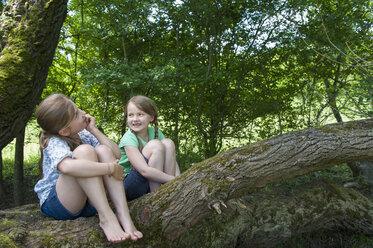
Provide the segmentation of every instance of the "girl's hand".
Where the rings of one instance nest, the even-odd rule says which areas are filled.
[[[118,161],[118,159],[112,162],[113,166],[113,171],[110,172],[112,172],[111,175],[112,176],[116,179],[119,180],[123,180],[124,176],[124,167],[118,164],[119,159]]]
[[[94,127],[95,129],[95,118],[92,116],[88,114],[86,114],[85,117],[87,125],[86,129],[89,131],[93,129]]]

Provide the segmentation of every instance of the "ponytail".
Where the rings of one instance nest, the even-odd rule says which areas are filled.
[[[153,121],[155,130],[155,138],[153,139],[158,139],[158,125],[157,116],[155,116]]]

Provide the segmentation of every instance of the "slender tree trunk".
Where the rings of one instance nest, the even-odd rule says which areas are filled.
[[[342,123],[343,122],[342,117],[338,108],[337,107],[336,97],[337,93],[336,92],[329,95],[329,103],[332,109],[333,114],[338,123]],[[356,178],[360,176],[361,175],[361,171],[359,162],[349,162],[347,164],[351,170],[353,174],[353,177]]]
[[[327,93],[328,98],[328,102],[334,116],[338,123],[342,123],[344,121],[343,120],[337,105],[337,97],[339,90],[338,88],[337,90],[337,80],[333,85],[333,89],[330,89],[330,87],[329,83],[326,78],[325,83],[326,89],[331,91]],[[353,174],[353,177],[356,178],[360,176],[361,174],[361,170],[359,166],[359,163],[355,162],[354,162],[347,163]]]
[[[15,156],[14,178],[14,201],[16,206],[19,206],[23,204],[24,181],[23,164],[24,166],[24,147],[25,129],[24,129],[17,135],[16,139]]]

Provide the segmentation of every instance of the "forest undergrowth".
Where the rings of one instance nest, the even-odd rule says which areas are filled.
[[[38,199],[36,194],[33,189],[35,185],[39,178],[38,171],[38,157],[34,157],[26,161],[25,160],[24,169],[24,175],[23,186],[24,190],[22,199],[23,199],[22,205],[32,203],[37,203]],[[3,184],[4,182],[3,188],[5,191],[5,195],[4,199],[1,199],[0,204],[0,209],[5,209],[15,207],[14,196],[14,160],[4,159],[3,162]]]

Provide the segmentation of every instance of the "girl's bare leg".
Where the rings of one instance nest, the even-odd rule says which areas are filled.
[[[149,159],[148,165],[161,171],[164,171],[164,167],[165,153],[164,145],[158,140],[150,140],[143,149],[142,151],[143,155]],[[152,192],[159,188],[161,184],[157,182],[151,181],[149,181],[150,192],[151,191]]]
[[[125,194],[123,183],[121,180],[117,180],[113,177],[105,176],[103,178],[106,190],[108,191],[110,198],[114,205],[116,209],[116,215],[120,223],[124,229],[128,238],[131,238],[131,240],[136,240],[143,237],[143,234],[137,230],[132,221],[129,211]],[[96,151],[98,156],[98,160],[101,162],[111,162],[115,160],[115,157],[110,148],[101,144],[100,146],[96,147]]]
[[[175,177],[180,175],[180,168],[177,162],[176,163],[176,168],[175,173]]]
[[[96,209],[98,213],[100,222],[100,226],[103,230],[109,242],[120,242],[125,240],[127,236],[121,227],[115,215],[109,205],[103,183],[102,178],[103,177],[80,178],[69,176],[62,173],[57,180],[56,189],[59,200],[65,208],[73,214],[79,212],[85,204],[88,196],[89,201]],[[97,161],[97,156],[94,148],[88,145],[81,145],[73,151],[74,155],[77,159],[82,158],[93,161]]]
[[[160,142],[164,145],[165,149],[165,154],[164,171],[165,173],[170,175],[177,176],[180,174],[180,170],[176,160],[176,157],[175,146],[173,141],[169,139],[164,139]]]

